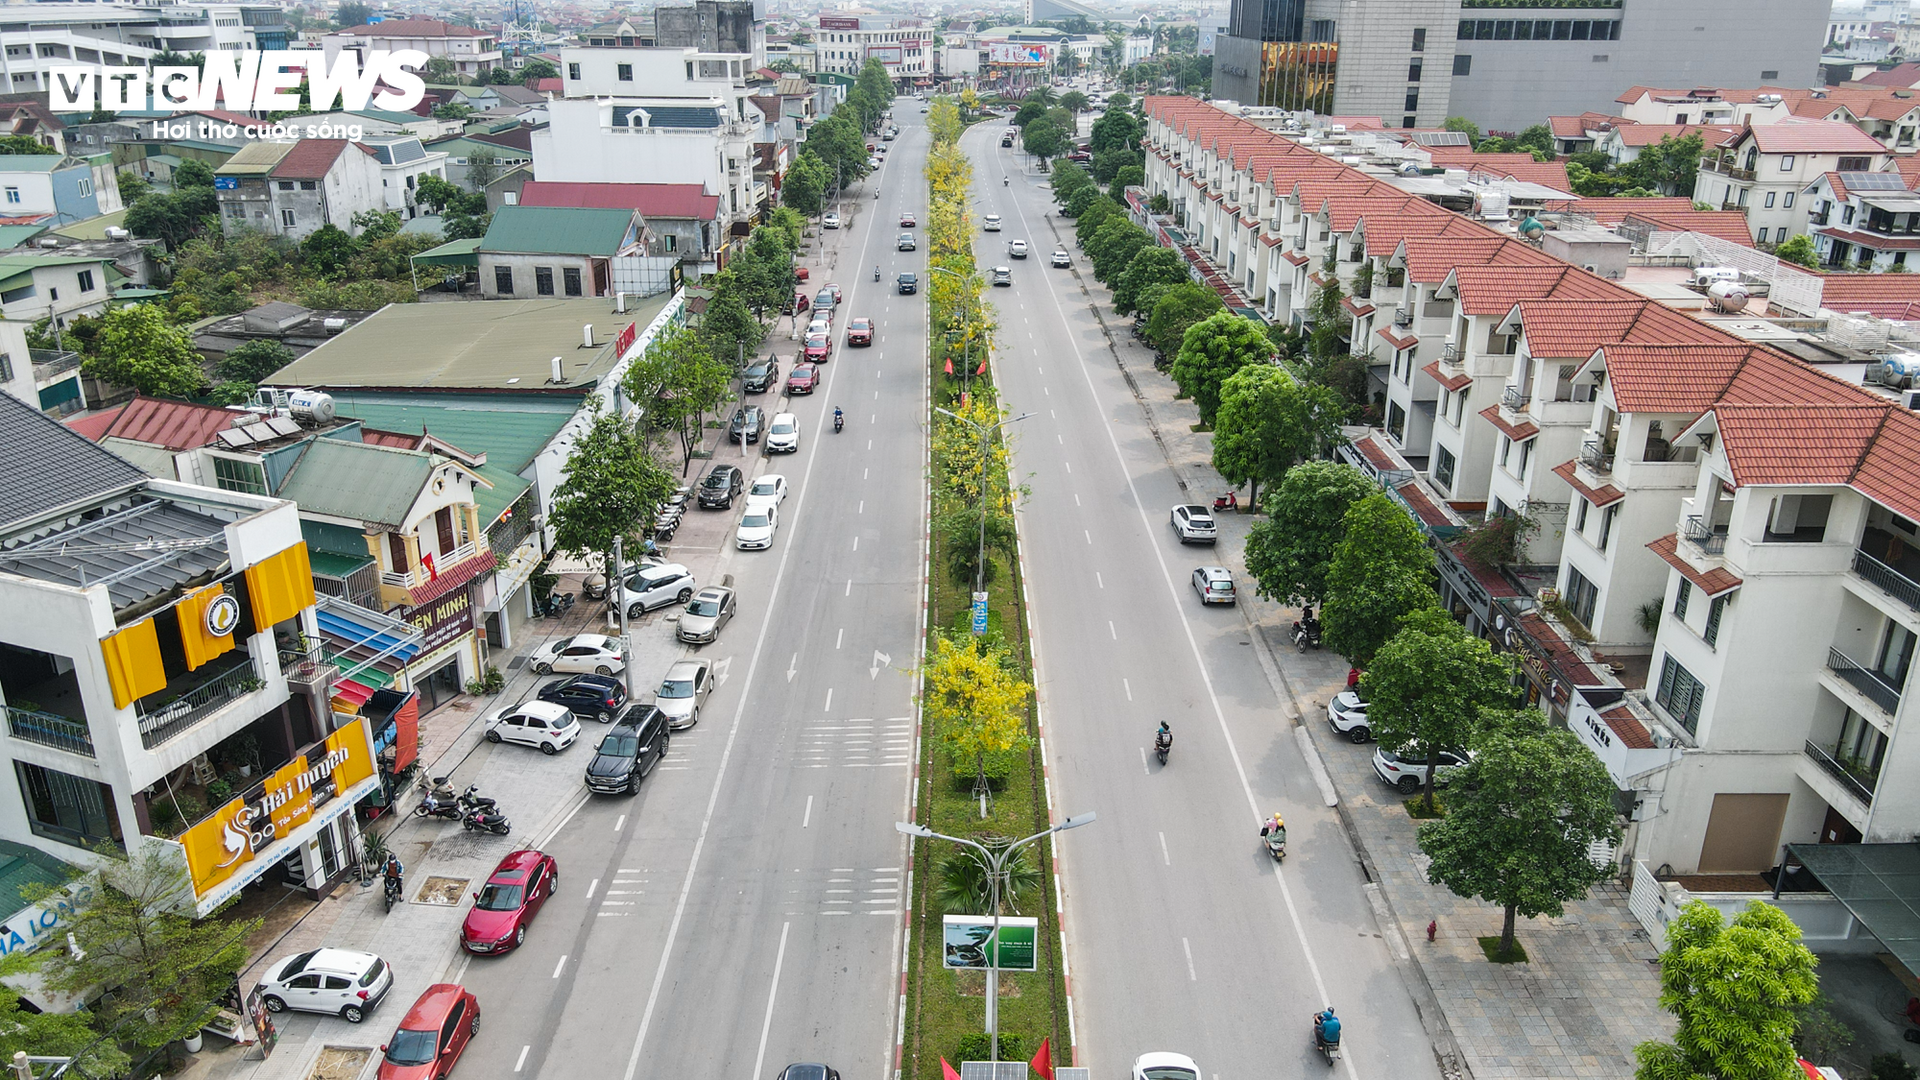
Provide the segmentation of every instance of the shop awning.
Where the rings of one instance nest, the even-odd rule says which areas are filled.
[[[478,266],[477,250],[482,238],[470,238],[450,241],[413,256],[410,261],[415,266]]]
[[[1920,843],[1880,844],[1789,844],[1787,861],[1799,863],[1911,972],[1920,973]]]
[[[425,638],[418,628],[332,596],[321,596],[316,607],[317,626],[328,645],[328,658],[339,671],[331,701],[340,712],[357,712],[375,692],[391,686],[398,671],[420,651]]]

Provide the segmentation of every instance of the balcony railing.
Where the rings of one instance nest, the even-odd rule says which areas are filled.
[[[1891,683],[1877,670],[1852,659],[1836,648],[1830,648],[1827,666],[1838,678],[1852,686],[1890,715],[1897,712],[1902,693],[1901,688]]]
[[[1834,755],[1834,751],[1808,740],[1805,744],[1805,752],[1822,770],[1839,783],[1864,804],[1870,805],[1873,799],[1873,785],[1877,784],[1877,772],[1864,777],[1858,776]]]
[[[1522,387],[1508,385],[1503,391],[1502,404],[1509,412],[1523,413],[1528,411],[1530,403],[1530,392]]]
[[[432,580],[433,576],[422,565],[404,574],[385,570],[380,575],[383,584],[407,588],[413,588]],[[451,551],[434,557],[436,569],[440,574],[445,572],[479,553],[475,543],[470,542],[455,548]]]
[[[1897,569],[1857,548],[1853,563],[1853,571],[1869,583],[1886,592],[1915,610],[1920,612],[1920,584]]]
[[[29,349],[35,378],[39,381],[44,381],[79,367],[83,358],[78,352],[42,349]]]
[[[1687,515],[1682,537],[1704,555],[1717,557],[1724,553],[1727,534],[1723,529],[1716,528],[1707,522],[1699,515]]]
[[[265,684],[250,659],[165,703],[149,707],[143,703],[139,710],[139,728],[144,748],[152,749],[175,737],[241,696],[263,688]]]
[[[1610,475],[1614,461],[1614,453],[1598,440],[1589,440],[1583,444],[1579,457],[1580,464],[1596,475]]]
[[[1443,346],[1442,359],[1446,362],[1456,364],[1460,362],[1460,351],[1458,345],[1453,342],[1448,342]]]
[[[10,706],[6,706],[8,733],[14,738],[85,756],[91,758],[96,756],[88,725],[83,721],[56,714]]]
[[[1809,216],[1809,224],[1815,226],[1825,226],[1829,224],[1830,216],[1830,212],[1823,210]]]
[[[1409,327],[1412,322],[1412,312],[1408,309],[1403,307],[1395,310],[1393,317],[1393,324],[1400,327]]]

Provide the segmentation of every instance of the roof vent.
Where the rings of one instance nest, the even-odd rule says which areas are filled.
[[[583,341],[582,348],[590,349],[594,347],[593,331],[592,324],[583,324]]]
[[[550,382],[554,384],[559,384],[564,383],[563,368],[563,362],[562,357],[555,355],[551,360],[551,371]]]

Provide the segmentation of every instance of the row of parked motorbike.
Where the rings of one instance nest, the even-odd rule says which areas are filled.
[[[504,836],[511,832],[511,822],[497,806],[496,800],[478,795],[477,785],[469,785],[464,791],[456,793],[452,788],[447,777],[422,778],[421,787],[425,793],[413,812],[416,817],[429,817],[460,821],[466,830],[486,832]]]

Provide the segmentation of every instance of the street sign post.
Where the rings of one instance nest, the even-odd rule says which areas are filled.
[[[986,633],[988,626],[988,594],[983,591],[972,592],[972,634],[981,635]]]

